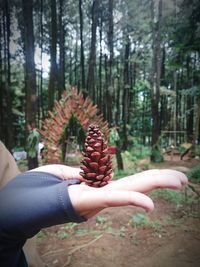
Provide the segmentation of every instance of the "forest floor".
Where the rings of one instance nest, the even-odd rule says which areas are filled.
[[[53,227],[42,230],[38,235],[38,247],[43,260],[50,267],[64,267],[68,266],[75,267],[142,267],[200,267],[200,201],[195,194],[187,188],[182,191],[184,200],[179,202],[178,194],[164,199],[161,194],[156,194],[156,190],[151,196],[155,204],[155,208],[153,212],[147,214],[140,209],[132,207],[110,208],[103,211],[97,216],[84,223],[80,224],[71,223]],[[165,162],[150,167],[162,168],[191,167],[200,163],[200,161],[188,159],[181,161],[177,158],[173,158],[172,162],[169,157]],[[198,184],[196,189],[200,189]]]

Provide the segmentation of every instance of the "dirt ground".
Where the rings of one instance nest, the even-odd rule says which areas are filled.
[[[43,260],[50,267],[63,267],[67,266],[76,267],[113,267],[196,267],[200,267],[200,202],[199,200],[194,203],[183,203],[179,204],[167,201],[157,196],[151,195],[155,203],[155,209],[152,213],[146,214],[140,209],[132,207],[112,208],[103,211],[97,216],[82,224],[76,224],[72,223],[53,227],[43,230],[38,236],[38,247]],[[173,161],[168,161],[153,167],[164,168],[174,168],[177,166],[191,167],[197,164],[200,164],[200,160],[189,160],[181,161],[173,159]],[[185,196],[188,195],[188,188],[184,189]],[[189,192],[190,196],[197,198],[193,192]]]

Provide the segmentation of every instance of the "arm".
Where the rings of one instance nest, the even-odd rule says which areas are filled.
[[[145,171],[111,182],[107,185],[101,188],[96,188],[90,187],[82,183],[78,185],[69,186],[69,195],[74,208],[80,215],[88,219],[96,214],[101,210],[107,207],[113,207],[131,205],[141,207],[150,212],[154,207],[153,201],[149,197],[143,194],[158,188],[167,188],[176,190],[180,189],[187,184],[187,177],[182,172],[167,169],[161,170],[154,169]],[[46,171],[53,173],[63,179],[76,178],[80,180],[83,178],[79,175],[80,169],[61,165],[48,165],[40,167],[34,170]]]
[[[81,178],[79,174],[80,169],[61,165],[46,165],[25,173],[18,176],[0,191],[0,211],[1,225],[4,223],[7,228],[15,227],[15,231],[27,237],[29,237],[39,231],[41,228],[70,221],[84,221],[83,217],[87,219],[106,207],[110,207],[132,205],[141,207],[148,211],[154,208],[152,200],[144,194],[157,188],[164,188],[179,189],[187,183],[187,178],[183,173],[172,170],[152,170],[146,171],[111,182],[107,185],[101,188],[96,188],[90,187],[80,182]]]
[[[59,177],[49,173],[36,171],[38,172],[27,172],[17,176],[0,190],[0,263],[4,266],[17,266],[21,256],[21,249],[27,239],[35,235],[42,228],[71,221],[80,222],[84,221],[84,219],[76,213],[69,198],[68,188],[71,184],[80,183],[80,180],[61,180]]]
[[[73,184],[80,183],[78,180],[62,180],[58,177],[52,174],[43,172],[27,172],[22,174],[21,174],[16,177],[4,187],[0,190],[0,226],[8,231],[12,231],[14,230],[16,235],[21,238],[21,237],[28,238],[36,234],[41,228],[72,221],[80,222],[84,220],[75,212],[70,200],[68,192],[68,186]]]
[[[111,182],[107,185],[101,188],[92,188],[80,182],[81,178],[79,174],[80,170],[61,165],[47,165],[22,174],[14,178],[13,180],[0,190],[0,263],[10,260],[15,263],[19,259],[20,251],[26,239],[36,234],[41,228],[71,221],[80,222],[93,216],[103,209],[109,207],[113,207],[131,205],[141,207],[148,211],[154,209],[153,201],[143,193],[150,191],[157,188],[166,188],[179,189],[188,182],[184,174],[176,171],[168,170],[152,170],[133,175]],[[10,263],[4,266],[12,266]]]

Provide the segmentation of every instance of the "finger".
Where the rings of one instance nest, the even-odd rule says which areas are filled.
[[[104,203],[105,207],[111,207],[126,206],[130,205],[140,207],[146,210],[147,211],[151,211],[154,209],[154,205],[152,199],[149,197],[143,194],[138,192],[134,192],[122,190],[116,190],[114,191],[105,191],[104,194],[103,205]]]
[[[144,193],[144,192],[148,192],[154,189],[159,188],[164,188],[179,189],[187,183],[187,177],[182,173],[177,171],[171,170],[165,169],[167,170],[159,170],[153,169],[155,170],[150,170],[135,174],[135,175],[128,176],[110,184],[106,186],[109,188],[122,189],[123,189],[131,191],[136,191]]]
[[[61,178],[62,179],[80,179],[82,178],[79,173],[80,173],[81,170],[78,168],[76,168],[64,165],[58,164],[49,164],[51,165],[47,165],[41,166],[37,168],[30,170],[31,171],[36,171],[47,172],[55,175]]]
[[[96,189],[92,190],[78,191],[78,186],[75,185],[68,188],[69,193],[72,204],[77,212],[82,215],[91,211],[105,209],[103,208],[112,207],[125,206],[130,205],[140,207],[148,211],[153,210],[154,206],[153,201],[147,196],[141,193],[122,190],[114,190]]]
[[[182,189],[180,188],[187,184],[188,180],[185,174],[181,172],[174,170],[166,169],[162,169],[164,170],[157,170],[159,171],[155,174],[158,182],[158,186],[162,188],[162,187],[166,187],[174,189]]]

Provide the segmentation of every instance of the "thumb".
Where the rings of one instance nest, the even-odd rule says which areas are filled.
[[[143,208],[144,209],[147,211],[152,211],[154,208],[154,204],[151,198],[142,193],[129,191],[121,190],[115,190],[113,191],[108,191],[103,193],[104,195],[103,202],[104,208],[109,207],[127,206],[130,205]]]

